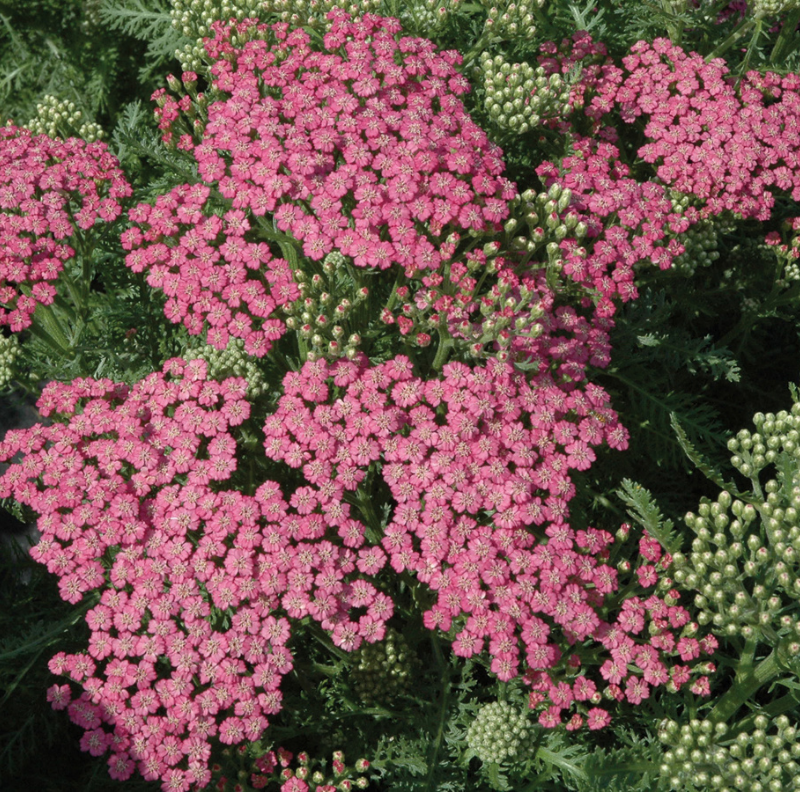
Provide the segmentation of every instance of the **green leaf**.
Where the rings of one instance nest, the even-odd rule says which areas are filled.
[[[676,529],[671,520],[664,520],[663,516],[649,491],[639,484],[629,479],[623,479],[621,488],[616,494],[624,501],[629,508],[628,514],[651,535],[655,537],[666,551],[672,554],[681,550],[682,536],[676,534]]]
[[[741,492],[735,484],[725,479],[720,470],[710,464],[689,439],[686,433],[679,423],[677,415],[673,412],[670,416],[670,421],[679,443],[684,452],[689,459],[704,475],[721,489],[729,492],[735,496],[744,498]],[[746,502],[753,502],[753,498],[748,498]]]

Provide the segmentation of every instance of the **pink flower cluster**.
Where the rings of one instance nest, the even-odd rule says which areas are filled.
[[[714,653],[718,645],[714,636],[708,635],[701,639],[696,638],[698,628],[685,608],[679,605],[679,591],[649,591],[644,598],[634,589],[635,595],[624,599],[613,623],[601,622],[593,635],[595,640],[603,645],[609,656],[600,664],[599,675],[607,684],[601,694],[595,679],[582,675],[569,682],[554,680],[552,671],[533,668],[525,672],[524,681],[530,686],[529,707],[539,712],[539,723],[548,729],[563,723],[562,716],[575,706],[565,726],[567,730],[577,730],[585,725],[591,730],[602,729],[610,720],[610,713],[597,705],[602,699],[639,705],[650,696],[651,688],[665,685],[671,692],[678,692],[686,683],[696,696],[710,695],[709,673],[713,672],[713,664],[707,661],[697,662],[693,665],[686,663]],[[639,543],[640,567],[636,570],[639,586],[651,588],[670,565],[671,557],[663,554],[658,541],[645,532]],[[580,657],[575,653],[566,660],[573,669],[580,666]],[[668,667],[669,661],[677,656],[681,661]]]
[[[303,30],[288,31],[284,23],[268,27],[247,21],[235,27],[217,25],[215,38],[206,43],[214,64],[214,89],[224,97],[208,105],[207,122],[197,142],[188,132],[179,138],[179,146],[194,153],[201,179],[218,190],[226,225],[214,227],[202,205],[209,193],[205,186],[183,187],[151,206],[140,204],[129,218],[144,230],[131,229],[123,238],[130,268],[157,273],[151,281],[168,293],[167,315],[198,333],[204,321],[211,323],[210,342],[217,346],[241,328],[251,337],[242,305],[247,302],[250,316],[258,318],[291,298],[291,283],[281,277],[278,297],[258,288],[260,265],[271,262],[267,246],[250,242],[270,233],[253,229],[253,218],[273,213],[276,226],[302,244],[304,255],[318,261],[334,249],[351,258],[356,267],[401,268],[408,276],[421,275],[429,287],[442,283],[442,268],[454,253],[444,242],[454,230],[498,230],[517,188],[503,176],[502,152],[469,117],[459,97],[469,86],[455,68],[461,58],[454,52],[437,53],[431,41],[399,36],[399,22],[370,15],[352,22],[348,14],[335,9],[331,28],[319,53]],[[175,100],[159,92],[159,115],[166,140],[174,140],[191,97]],[[229,43],[233,32],[258,37],[238,48]],[[249,270],[250,298],[243,297],[238,289],[246,266]],[[282,332],[282,323],[270,319],[267,339]],[[231,293],[223,273],[236,274]]]
[[[83,230],[91,229],[99,218],[107,223],[115,220],[122,211],[119,200],[130,195],[132,190],[122,174],[116,159],[102,143],[87,143],[79,139],[55,140],[12,125],[0,128],[0,326],[7,325],[15,332],[30,326],[37,305],[51,305],[56,295],[55,282],[68,259],[74,256],[74,250],[68,243],[75,232],[75,226]]]
[[[728,212],[763,220],[768,219],[775,202],[775,191],[790,193],[794,201],[800,199],[797,152],[800,145],[800,75],[750,72],[737,84],[721,58],[708,62],[696,53],[687,53],[666,39],[636,43],[619,67],[605,57],[606,47],[580,32],[558,50],[552,43],[544,46],[540,63],[550,72],[567,72],[579,62],[586,62],[581,79],[573,88],[571,104],[592,120],[599,139],[614,141],[616,114],[627,125],[644,116],[646,142],[637,152],[643,162],[654,165],[659,186],[692,196],[695,202],[687,211],[682,226],[670,223],[671,230],[678,234],[700,219]],[[564,129],[570,123],[562,121],[554,123]]]
[[[209,198],[211,191],[206,185],[198,184],[177,186],[152,205],[141,203],[129,212],[129,219],[137,224],[122,234],[122,246],[130,251],[125,262],[133,272],[146,272],[146,281],[166,294],[165,314],[170,321],[183,324],[192,335],[199,335],[208,324],[207,342],[219,350],[225,349],[231,336],[243,340],[246,352],[257,357],[265,355],[286,329],[284,321],[274,315],[276,310],[287,307],[301,296],[287,260],[274,258],[265,242],[247,242],[246,235],[251,226],[245,211],[238,209],[220,211]]]
[[[664,38],[651,43],[638,42],[623,61],[624,69],[608,66],[603,71],[587,114],[597,120],[615,109],[628,124],[642,116],[646,117],[645,135],[649,141],[638,151],[643,161],[656,165],[656,173],[664,185],[704,201],[698,212],[701,218],[727,211],[762,220],[768,220],[775,200],[773,189],[791,193],[792,200],[800,201],[800,172],[797,165],[800,140],[800,75],[751,72],[736,86],[721,58],[709,63],[696,53],[687,53]]]
[[[309,485],[301,490],[310,507],[329,513],[331,498],[355,501],[378,491],[372,482],[379,473],[387,487],[392,506],[389,522],[381,527],[361,504],[369,540],[378,543],[371,558],[376,571],[387,562],[398,573],[407,571],[435,591],[436,601],[423,617],[427,627],[455,631],[454,652],[468,658],[488,648],[493,672],[503,681],[520,673],[522,659],[535,671],[556,671],[564,655],[557,641],[601,641],[619,665],[618,642],[643,632],[645,612],[680,627],[689,619],[654,596],[645,603],[630,600],[613,626],[597,615],[605,596],[617,590],[617,571],[606,563],[610,535],[594,529],[574,531],[567,522],[568,503],[575,493],[569,470],[587,470],[595,459],[594,448],[602,443],[624,448],[627,438],[602,389],[591,384],[565,391],[546,374],[531,382],[500,360],[472,368],[455,361],[444,365],[442,378],[424,381],[414,376],[411,362],[402,356],[372,368],[365,361],[313,362],[286,376],[278,410],[264,425],[266,455],[301,471]],[[649,643],[631,642],[622,652],[648,664],[653,685],[668,682],[668,671],[659,656],[675,650],[671,637]],[[614,686],[627,675],[626,662],[603,676]]]
[[[596,315],[612,317],[615,299],[635,299],[634,268],[648,262],[666,270],[684,250],[680,236],[701,220],[726,213],[764,220],[769,219],[777,192],[790,193],[793,200],[800,200],[800,172],[796,153],[800,144],[800,76],[751,73],[736,87],[721,59],[708,64],[699,54],[688,54],[665,39],[637,43],[619,68],[605,57],[606,49],[581,32],[558,48],[551,43],[543,46],[539,62],[549,72],[566,73],[582,62],[582,79],[572,87],[571,105],[593,121],[593,136],[575,135],[574,120],[555,120],[549,123],[573,137],[573,152],[557,164],[545,162],[536,169],[548,187],[556,182],[572,192],[571,210],[587,228],[586,238],[565,238],[560,244],[564,273],[595,295]],[[620,156],[617,115],[628,125],[645,116],[645,143],[637,152],[643,163],[655,165],[655,177],[642,176],[640,166],[629,167]],[[676,192],[689,197],[692,203],[684,210],[675,210],[670,199]]]
[[[674,238],[674,232],[686,230],[688,225],[681,214],[674,212],[666,188],[653,181],[639,181],[631,177],[629,168],[620,158],[619,150],[610,140],[616,139],[616,132],[608,128],[606,140],[576,136],[573,148],[574,154],[563,158],[559,166],[546,161],[535,170],[548,186],[557,183],[572,191],[572,210],[587,227],[587,243],[567,237],[560,244],[564,273],[577,283],[595,292],[596,316],[611,318],[616,312],[615,297],[627,301],[638,297],[634,268],[641,263],[652,263],[664,270],[670,266],[674,257],[681,254],[685,248]]]
[[[83,692],[72,701],[69,685],[54,686],[49,695],[54,707],[68,707],[71,719],[86,729],[81,745],[95,756],[108,753],[111,776],[125,780],[137,766],[145,779],[160,779],[169,791],[208,784],[212,736],[227,744],[258,740],[267,726],[267,716],[281,710],[281,677],[292,669],[289,620],[313,616],[344,650],[382,638],[394,604],[359,574],[375,575],[383,562],[373,547],[363,547],[363,525],[348,517],[346,505],[331,497],[322,514],[305,491],[299,489],[287,504],[277,483],[265,482],[251,496],[218,487],[237,469],[235,441],[229,432],[249,416],[243,379],[207,380],[205,362],[176,360],[132,387],[81,378],[69,385],[50,384],[41,397],[40,411],[71,416],[68,422],[9,432],[0,447],[0,461],[22,456],[0,479],[0,497],[12,496],[38,513],[41,540],[30,553],[58,577],[62,598],[75,604],[98,588],[103,590],[85,618],[92,632],[86,654],[54,656],[50,670],[79,684]],[[338,530],[343,546],[331,542],[330,527]],[[212,608],[227,621],[212,624]]]
[[[287,25],[257,26],[258,36],[275,36],[275,47],[260,37],[237,49],[228,42],[234,27],[217,25],[215,38],[206,44],[210,57],[220,59],[212,68],[215,88],[230,97],[210,104],[201,144],[192,147],[203,180],[215,183],[235,207],[274,212],[277,226],[300,241],[307,256],[318,261],[333,248],[352,258],[356,266],[386,269],[395,263],[411,274],[433,271],[440,261],[435,240],[452,229],[490,229],[505,218],[517,188],[503,177],[502,153],[472,121],[457,96],[469,90],[469,84],[455,68],[462,58],[454,51],[437,53],[432,41],[400,36],[399,21],[367,14],[356,21],[338,8],[328,14],[333,23],[320,52],[313,49],[309,35],[300,28],[289,33]],[[249,23],[238,26],[240,36],[246,33]]]

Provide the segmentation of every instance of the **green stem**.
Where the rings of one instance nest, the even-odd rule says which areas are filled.
[[[740,71],[743,76],[748,70],[752,55],[755,50],[763,28],[763,18],[759,17],[756,22],[755,28],[746,52],[745,57],[740,68]]]
[[[720,700],[709,715],[708,720],[713,723],[726,722],[761,687],[779,675],[782,670],[776,649],[753,669],[752,662],[756,644],[754,640],[750,640],[746,644],[741,663],[734,679],[734,684]]]
[[[448,331],[446,322],[442,322],[439,327],[439,343],[432,367],[435,372],[439,372],[447,360],[448,356],[453,344],[453,340]]]
[[[435,737],[428,764],[426,789],[431,790],[433,786],[434,775],[439,753],[444,736],[444,728],[446,723],[448,702],[450,691],[450,682],[438,637],[431,631],[430,636],[437,664],[439,666],[442,679],[442,687],[440,695],[439,720]]]
[[[775,65],[781,60],[783,55],[782,51],[793,36],[800,20],[800,5],[798,7],[789,12],[783,24],[770,56],[770,63]]]
[[[741,39],[745,36],[756,23],[755,18],[750,18],[745,21],[738,27],[704,59],[708,62],[723,55]]]

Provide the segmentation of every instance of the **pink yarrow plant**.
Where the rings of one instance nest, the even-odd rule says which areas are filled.
[[[286,25],[217,25],[209,42],[215,101],[192,95],[195,75],[182,76],[189,94],[178,100],[156,93],[164,140],[195,158],[200,179],[131,209],[122,242],[128,267],[166,294],[165,315],[221,350],[233,336],[256,358],[269,357],[289,339],[287,322],[309,305],[304,273],[333,251],[345,258],[354,278],[393,281],[392,304],[375,314],[410,355],[309,359],[299,369],[283,369],[282,392],[259,426],[267,459],[293,475],[291,490],[263,476],[244,490],[241,443],[251,412],[244,379],[212,380],[206,361],[175,359],[133,386],[86,378],[45,388],[38,409],[55,424],[9,433],[0,447],[0,461],[13,462],[0,479],[0,497],[11,497],[37,512],[42,536],[31,555],[56,575],[66,602],[86,602],[90,639],[85,653],[55,655],[50,670],[70,681],[53,686],[47,697],[86,730],[81,746],[107,758],[112,776],[124,780],[136,771],[171,791],[209,786],[211,742],[233,745],[259,740],[282,704],[281,679],[293,669],[291,638],[309,618],[345,653],[383,638],[395,604],[379,583],[400,575],[429,589],[430,603],[418,610],[426,627],[449,639],[460,658],[487,657],[490,671],[504,682],[521,676],[543,727],[603,729],[619,703],[642,704],[657,687],[709,694],[706,657],[716,649],[713,637],[702,638],[663,575],[670,558],[652,536],[642,537],[637,567],[612,563],[610,533],[569,523],[575,473],[590,470],[600,447],[626,448],[628,437],[603,389],[588,376],[610,362],[609,334],[617,304],[635,297],[634,269],[644,261],[666,268],[681,250],[675,234],[691,222],[673,210],[663,180],[637,180],[620,160],[611,129],[599,124],[595,137],[576,137],[572,155],[537,170],[547,187],[564,186],[575,232],[547,250],[556,273],[496,244],[517,194],[503,174],[502,153],[467,115],[459,96],[468,90],[457,53],[439,53],[429,41],[402,36],[398,22],[369,15],[357,21],[337,9],[321,47]],[[609,97],[618,75],[605,68],[590,72],[584,99]],[[439,350],[423,371],[411,358],[436,337]],[[376,493],[389,500],[385,521],[371,502]],[[189,109],[199,112],[198,124],[184,127]],[[602,54],[580,38],[585,56]]]
[[[63,141],[32,133],[25,129],[9,124],[0,129],[0,326],[8,326],[12,332],[30,327],[36,307],[52,305],[56,295],[55,284],[67,261],[76,255],[70,242],[81,231],[88,231],[99,221],[111,223],[122,213],[121,200],[130,196],[132,190],[119,167],[119,163],[102,142],[90,143],[74,138]]]

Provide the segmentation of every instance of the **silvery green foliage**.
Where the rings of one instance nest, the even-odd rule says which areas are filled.
[[[467,731],[467,742],[470,748],[480,760],[487,764],[498,764],[514,761],[528,742],[531,728],[525,712],[505,701],[501,700],[483,706]]]

